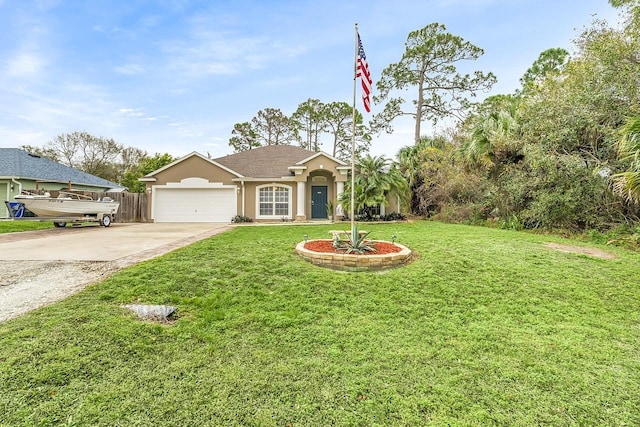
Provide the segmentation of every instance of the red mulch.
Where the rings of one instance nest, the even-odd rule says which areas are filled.
[[[344,253],[347,251],[339,251],[334,248],[331,240],[316,240],[305,243],[304,248],[311,251],[326,253]],[[373,245],[376,250],[375,252],[366,252],[362,255],[378,255],[401,252],[401,248],[393,244],[393,243],[378,241],[373,243]]]

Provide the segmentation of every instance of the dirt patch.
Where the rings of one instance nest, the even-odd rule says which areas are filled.
[[[570,245],[566,245],[555,243],[546,243],[545,247],[563,252],[579,254],[585,255],[598,258],[607,259],[617,259],[617,255],[598,249],[578,246]]]

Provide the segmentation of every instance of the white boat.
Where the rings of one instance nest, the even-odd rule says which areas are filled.
[[[16,201],[22,203],[26,209],[34,213],[37,217],[44,218],[60,219],[81,217],[82,218],[94,218],[99,221],[106,227],[110,224],[119,208],[119,203],[108,197],[104,197],[98,200],[93,200],[91,197],[75,193],[61,191],[56,198],[51,197],[49,193],[45,193],[41,195],[30,193],[19,194],[14,197]],[[61,221],[55,224],[63,226],[64,222]]]

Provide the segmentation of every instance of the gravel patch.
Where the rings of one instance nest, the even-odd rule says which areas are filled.
[[[152,249],[112,261],[0,261],[0,323],[12,319],[37,308],[59,301],[76,293],[90,285],[104,280],[112,274],[124,268],[161,255],[224,231],[229,228],[225,227],[213,231],[200,234]],[[21,233],[0,236],[3,241],[37,238],[52,230]],[[75,231],[68,229],[66,233]]]
[[[1,261],[0,266],[0,323],[13,318],[31,310],[50,303],[61,300],[83,289],[90,284],[104,279],[110,274],[120,269],[112,262],[66,262],[44,261]]]

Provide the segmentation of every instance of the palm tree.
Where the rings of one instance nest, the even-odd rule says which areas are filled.
[[[629,201],[636,202],[640,202],[640,116],[635,116],[627,119],[624,125],[620,128],[619,133],[620,137],[617,142],[618,155],[621,160],[630,162],[630,166],[628,171],[618,173],[613,176],[615,190]]]
[[[435,149],[442,148],[444,141],[440,138],[431,138],[426,136],[422,136],[417,144],[401,148],[397,154],[398,164],[397,166],[399,171],[403,176],[407,182],[408,188],[408,193],[406,196],[411,213],[416,213],[418,210],[419,202],[417,192],[424,182],[423,170],[424,156],[429,149]]]
[[[354,212],[359,212],[366,208],[371,207],[388,204],[387,195],[397,195],[401,196],[406,193],[408,187],[406,179],[399,171],[396,166],[391,164],[391,161],[383,156],[376,156],[366,155],[357,162],[356,169],[356,174],[354,178]],[[349,179],[345,186],[345,190],[340,201],[347,210],[350,211],[351,203],[351,182]]]
[[[479,166],[489,171],[494,178],[499,172],[500,166],[504,163],[518,161],[520,147],[517,140],[519,125],[516,115],[518,102],[515,98],[508,104],[484,111],[471,118],[471,129],[468,137],[460,149],[463,159],[468,165]]]

